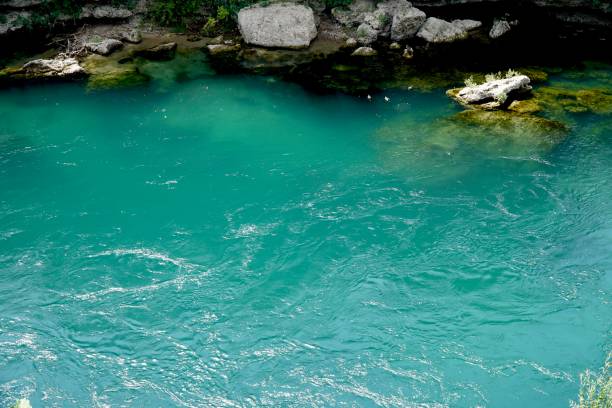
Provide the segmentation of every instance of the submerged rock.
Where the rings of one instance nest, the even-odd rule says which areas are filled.
[[[318,35],[313,10],[308,7],[292,3],[274,3],[266,6],[257,5],[241,9],[238,14],[238,27],[246,43],[267,47],[296,48],[304,48],[309,46],[311,41]]]
[[[467,38],[468,34],[467,30],[464,27],[464,23],[453,23],[434,17],[429,17],[418,31],[417,36],[431,43],[446,43]]]
[[[176,54],[177,44],[178,43],[173,42],[161,44],[151,48],[137,51],[135,55],[146,59],[159,61],[170,60],[174,58]]]
[[[87,86],[88,90],[106,89],[139,85],[146,83],[151,79],[149,77],[141,73],[137,66],[131,61],[122,64],[123,60],[118,60],[112,57],[108,58],[97,55],[90,55],[83,61],[83,66],[89,75]]]
[[[85,48],[90,51],[102,55],[109,55],[113,52],[123,47],[123,43],[121,41],[114,39],[109,38],[105,39],[101,39],[100,41],[94,41],[85,43]]]
[[[612,114],[612,91],[605,89],[572,89],[560,87],[542,87],[534,92],[534,100],[549,111],[560,113],[566,112],[573,113],[579,113]]]
[[[525,93],[531,91],[530,78],[524,75],[517,75],[509,78],[499,79],[486,82],[480,85],[468,86],[458,90],[456,89],[448,91],[447,94],[464,106],[473,107],[481,109],[498,109],[510,103],[509,97]]]
[[[20,399],[11,407],[14,408],[32,408],[32,407],[28,399]]]

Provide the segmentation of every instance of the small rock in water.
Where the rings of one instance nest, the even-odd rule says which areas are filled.
[[[351,55],[354,56],[367,57],[371,56],[375,56],[377,53],[377,51],[370,47],[363,46],[356,49]]]
[[[490,38],[494,39],[498,38],[502,36],[511,30],[511,26],[510,25],[506,20],[502,20],[496,19],[494,22],[492,27],[489,33]]]
[[[389,49],[396,50],[401,48],[401,46],[399,43],[395,42],[394,42],[389,45]]]
[[[411,46],[406,46],[406,47],[403,52],[403,58],[408,59],[412,59],[414,55],[414,51]]]

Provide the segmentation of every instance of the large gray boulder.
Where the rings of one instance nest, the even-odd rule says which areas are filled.
[[[431,43],[447,43],[462,39],[467,38],[468,34],[467,30],[465,30],[462,24],[454,24],[444,20],[433,17],[429,17],[418,31],[417,36]]]
[[[530,78],[524,75],[516,75],[508,78],[494,80],[486,82],[480,85],[468,86],[461,89],[451,90],[447,93],[461,104],[469,107],[483,109],[498,109],[510,103],[511,97],[531,91]]]
[[[413,37],[426,20],[426,14],[420,10],[414,7],[400,10],[393,15],[391,27],[391,39],[394,41],[401,41]]]
[[[310,43],[317,35],[317,31],[313,10],[308,7],[292,3],[275,3],[265,6],[257,5],[242,9],[238,12],[238,27],[246,43],[266,47],[290,48],[295,49],[308,47]]]

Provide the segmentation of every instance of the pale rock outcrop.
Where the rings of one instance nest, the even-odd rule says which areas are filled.
[[[292,48],[306,48],[317,35],[317,31],[313,10],[309,7],[293,3],[275,3],[265,6],[257,5],[241,9],[238,14],[238,27],[246,43],[267,47]]]
[[[511,27],[509,23],[505,20],[496,19],[493,23],[492,27],[489,33],[490,38],[494,39],[498,38],[502,36],[511,30]]]
[[[511,97],[531,91],[530,78],[524,75],[516,75],[508,78],[494,80],[486,82],[480,85],[470,86],[460,89],[449,90],[447,94],[463,105],[469,107],[488,110],[493,109],[498,109],[511,103]]]
[[[126,19],[133,16],[133,12],[125,8],[115,7],[107,5],[97,6],[89,4],[84,6],[81,11],[80,18],[85,19],[91,18],[98,19]]]
[[[377,53],[377,51],[370,47],[364,46],[356,49],[351,55],[353,56],[366,57],[375,56]]]
[[[468,32],[463,28],[463,24],[456,24],[434,17],[429,17],[418,31],[417,36],[431,43],[445,43],[454,42],[454,41],[467,38]]]
[[[419,29],[426,21],[426,14],[420,10],[414,7],[398,10],[393,16],[391,27],[391,39],[395,41],[401,41],[412,37],[417,33]]]
[[[177,43],[173,42],[161,44],[151,48],[137,51],[135,55],[151,60],[156,60],[160,61],[173,59],[175,57],[177,48]]]
[[[39,59],[33,60],[23,65],[20,73],[27,77],[40,78],[69,78],[82,76],[85,74],[85,70],[80,66],[78,61],[74,58],[58,58],[54,59]]]
[[[119,40],[110,38],[106,38],[99,41],[91,41],[85,43],[85,48],[91,52],[102,55],[109,55],[113,52],[123,47],[123,43]]]

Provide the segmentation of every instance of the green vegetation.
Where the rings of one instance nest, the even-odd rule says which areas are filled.
[[[571,401],[570,408],[608,408],[612,406],[612,352],[607,357],[603,367],[599,371],[594,373],[587,369],[584,373],[580,375],[580,379],[581,387],[579,393],[578,401]]]
[[[505,72],[501,72],[487,74],[484,76],[484,80],[479,80],[479,78],[475,78],[474,75],[471,75],[467,78],[464,81],[466,87],[472,87],[487,82],[514,77],[512,76],[522,75],[522,73],[512,69],[510,69]]]
[[[221,29],[229,27],[230,23],[230,11],[224,6],[219,6],[217,9],[216,17],[209,17],[201,30],[203,35],[208,36],[212,36],[218,33]]]

